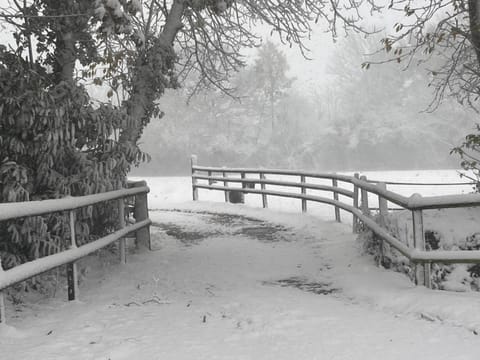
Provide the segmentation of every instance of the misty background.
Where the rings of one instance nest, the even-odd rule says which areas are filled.
[[[447,97],[440,105],[433,104],[433,91],[429,84],[432,80],[429,70],[437,66],[432,61],[418,64],[413,58],[410,64],[385,63],[365,69],[361,66],[364,61],[381,60],[381,54],[374,54],[380,46],[380,36],[365,37],[350,35],[333,43],[329,34],[318,33],[307,45],[312,51],[307,54],[312,60],[305,59],[297,48],[291,49],[273,40],[265,40],[262,46],[245,54],[247,66],[232,78],[230,96],[215,88],[203,89],[193,94],[194,82],[178,90],[170,90],[160,99],[160,106],[165,115],[151,120],[141,139],[140,148],[151,156],[151,160],[132,170],[132,175],[156,176],[189,174],[189,155],[197,154],[201,165],[224,166],[236,166],[303,169],[314,171],[331,171],[459,168],[460,159],[456,154],[450,155],[451,149],[461,143],[466,135],[474,130],[477,113]]]

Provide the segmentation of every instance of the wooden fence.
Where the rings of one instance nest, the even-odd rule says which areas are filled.
[[[0,323],[6,323],[5,307],[3,291],[7,288],[30,278],[60,266],[66,265],[68,289],[68,300],[74,300],[78,298],[78,286],[76,261],[114,242],[119,240],[119,255],[121,264],[126,264],[126,245],[125,236],[132,232],[136,232],[136,242],[150,247],[149,225],[152,223],[148,217],[147,196],[149,189],[144,181],[129,183],[129,189],[113,191],[99,194],[50,200],[9,203],[0,203],[0,221],[10,220],[25,217],[42,215],[55,212],[69,212],[70,237],[68,250],[19,265],[11,269],[4,271],[0,264]],[[75,235],[75,210],[100,203],[113,200],[117,201],[118,211],[118,219],[117,230],[106,236],[82,246],[77,246]],[[131,225],[126,225],[130,208],[133,212],[135,221],[128,221]]]
[[[300,199],[303,213],[307,211],[307,201],[329,204],[335,208],[335,220],[341,222],[340,209],[353,214],[353,231],[357,232],[359,221],[369,228],[384,241],[408,258],[415,268],[415,283],[431,288],[431,276],[430,271],[432,262],[451,263],[480,263],[480,251],[476,250],[468,251],[443,250],[427,251],[425,245],[425,236],[423,226],[423,210],[464,207],[480,206],[480,194],[447,195],[423,197],[418,194],[407,197],[388,190],[385,183],[368,181],[367,177],[356,174],[351,176],[329,173],[316,173],[299,171],[245,168],[233,168],[198,166],[196,156],[192,156],[191,168],[192,174],[193,200],[198,200],[198,189],[225,191],[225,201],[229,200],[229,193],[233,191],[245,194],[256,194],[261,195],[264,208],[268,207],[267,196],[273,196]],[[413,247],[409,247],[391,234],[381,225],[382,221],[376,221],[370,211],[368,201],[370,193],[378,197],[380,220],[387,215],[389,202],[401,208],[412,211],[413,239]],[[326,197],[308,194],[306,190],[320,190],[332,193],[333,197]],[[287,181],[268,179],[271,175],[283,175],[297,178],[297,181]],[[267,189],[266,185],[301,189],[300,192],[295,192]],[[307,179],[322,179],[330,181],[332,185],[325,185],[309,183]],[[230,187],[229,184],[241,184],[241,187]],[[349,184],[353,190],[346,188],[345,184]],[[261,188],[256,188],[257,183]],[[223,186],[217,184],[223,182]],[[466,185],[470,183],[460,183]]]

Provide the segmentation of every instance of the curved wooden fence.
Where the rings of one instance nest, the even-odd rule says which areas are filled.
[[[126,247],[125,236],[132,232],[136,232],[136,241],[150,247],[149,225],[152,223],[148,217],[147,196],[149,189],[144,181],[139,182],[129,183],[129,189],[118,190],[99,194],[50,200],[9,203],[0,203],[0,221],[47,214],[48,213],[69,211],[70,232],[69,248],[65,251],[22,264],[8,270],[4,271],[0,265],[0,323],[6,323],[5,306],[2,290],[47,271],[63,265],[67,266],[68,300],[75,300],[78,296],[77,266],[76,261],[114,242],[119,240],[119,248],[120,262],[126,264]],[[75,210],[96,204],[113,200],[117,201],[118,211],[118,230],[106,236],[82,246],[77,246],[75,238]],[[130,225],[126,226],[126,216],[125,209],[131,209],[134,214],[135,221],[129,221]]]
[[[230,192],[236,192],[261,195],[264,208],[268,207],[267,196],[273,196],[300,199],[303,213],[307,211],[307,202],[315,202],[327,204],[334,207],[336,221],[341,222],[340,209],[353,214],[353,231],[357,232],[359,220],[382,239],[409,259],[415,268],[415,283],[431,288],[431,277],[430,270],[432,262],[451,263],[480,263],[480,251],[476,250],[468,251],[443,250],[427,251],[425,247],[425,238],[423,226],[423,210],[464,207],[480,206],[480,194],[476,193],[472,194],[433,196],[423,197],[418,194],[407,197],[388,190],[385,183],[371,182],[364,176],[355,175],[351,176],[332,173],[316,173],[300,171],[266,169],[211,167],[198,165],[196,156],[192,156],[192,177],[193,199],[198,201],[198,189],[216,190],[225,192],[225,201],[228,201]],[[392,203],[401,208],[412,212],[413,238],[413,247],[409,247],[391,234],[381,225],[382,221],[377,222],[371,213],[368,202],[370,193],[378,197],[380,219],[388,214],[388,202]],[[267,179],[272,175],[287,175],[291,177],[296,177],[299,181],[284,181]],[[306,190],[320,190],[332,193],[332,197],[317,196],[308,194]],[[266,185],[300,189],[300,192],[267,189]],[[325,179],[330,181],[332,185],[322,185],[307,182],[310,179]],[[241,184],[241,187],[232,187],[228,184]],[[347,188],[344,184],[349,184],[353,190]],[[465,186],[471,183],[460,183]],[[219,181],[224,186],[218,185]],[[259,190],[255,185],[260,185]]]

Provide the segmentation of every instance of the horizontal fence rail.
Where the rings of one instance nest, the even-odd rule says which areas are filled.
[[[368,182],[373,183],[384,183],[387,185],[396,185],[403,186],[401,185],[409,186],[413,186],[411,185],[418,186],[462,186],[473,185],[477,186],[478,182],[447,182],[449,183],[441,182],[409,182],[387,181],[382,181],[370,179],[368,179]]]
[[[121,263],[126,263],[126,246],[125,237],[129,234],[135,232],[137,245],[139,244],[150,247],[150,241],[149,228],[151,221],[148,216],[147,194],[149,190],[144,180],[137,182],[129,182],[129,188],[98,194],[76,197],[68,197],[60,199],[0,204],[0,221],[3,221],[58,212],[69,212],[70,237],[68,249],[64,251],[37,259],[14,267],[8,270],[3,270],[0,262],[0,323],[6,323],[5,306],[3,291],[11,286],[60,266],[66,265],[68,289],[68,300],[74,300],[78,298],[78,285],[76,261],[119,240],[119,255]],[[78,247],[75,238],[75,210],[108,201],[116,201],[118,208],[118,219],[117,230],[101,238]],[[135,220],[134,222],[129,221],[130,226],[126,226],[126,216],[132,209]]]
[[[423,210],[480,206],[480,193],[470,194],[421,197],[418,193],[407,197],[386,189],[386,184],[399,185],[406,185],[406,182],[382,182],[369,180],[364,176],[360,177],[358,173],[352,176],[330,173],[317,173],[289,170],[267,169],[212,167],[198,165],[196,156],[192,156],[191,163],[193,199],[198,201],[198,189],[216,190],[225,192],[225,201],[230,201],[231,194],[236,193],[261,195],[264,208],[268,207],[267,196],[273,196],[300,199],[302,206],[302,211],[307,211],[307,202],[310,201],[334,206],[336,221],[340,221],[340,209],[353,214],[353,231],[357,233],[360,221],[384,241],[397,250],[413,263],[415,270],[415,283],[431,287],[430,267],[433,262],[452,263],[480,263],[480,251],[462,251],[444,250],[427,251],[425,247],[425,237],[423,227]],[[414,242],[413,247],[409,247],[391,234],[381,224],[389,210],[411,210]],[[308,194],[306,190],[319,190],[333,193],[333,198]],[[297,177],[298,181],[283,181],[276,179],[267,179],[273,175],[281,175]],[[308,183],[306,179],[318,179],[331,180],[332,186]],[[377,196],[379,205],[376,209],[368,206],[369,193]],[[267,185],[280,187],[301,189],[300,192],[266,189]],[[379,220],[373,217],[370,210],[379,210]],[[353,191],[342,187],[338,184],[349,184],[353,187]],[[388,202],[395,204],[400,208],[388,209]],[[230,183],[241,184],[241,187],[230,187]],[[476,183],[457,183],[461,185],[471,185]],[[428,185],[433,183],[411,183],[415,185],[423,184]],[[257,176],[246,178],[246,174]],[[343,196],[342,200],[339,199],[339,194]],[[259,190],[255,185],[260,185]],[[223,186],[217,184],[223,182]]]
[[[23,217],[41,215],[54,212],[58,212],[77,209],[99,203],[149,192],[149,188],[145,186],[140,187],[114,191],[98,194],[89,195],[78,197],[67,197],[59,199],[10,203],[0,203],[0,221]]]

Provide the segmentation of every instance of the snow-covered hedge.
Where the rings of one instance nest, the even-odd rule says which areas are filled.
[[[460,208],[456,209],[429,210],[423,212],[426,249],[430,251],[441,250],[480,250],[480,225],[478,221],[480,214],[480,208]],[[432,263],[432,287],[437,289],[455,291],[480,291],[480,264],[454,264]],[[383,267],[404,273],[413,278],[413,268],[408,259],[386,243],[382,244],[381,240],[369,228],[362,228],[358,238],[362,242],[364,251],[373,256],[376,262]],[[412,216],[410,211],[390,212],[385,219],[376,218],[377,222],[382,222],[389,232],[402,242],[413,248],[413,239]]]

